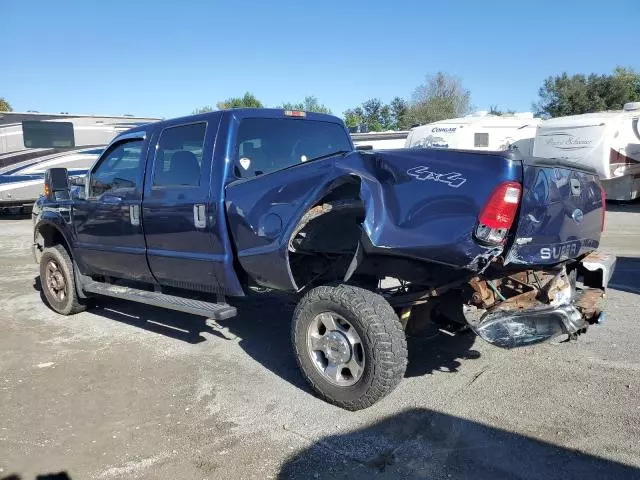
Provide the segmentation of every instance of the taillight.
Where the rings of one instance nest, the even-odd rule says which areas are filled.
[[[515,219],[520,199],[522,187],[518,182],[503,182],[492,193],[488,201],[484,207],[479,217],[475,235],[479,240],[491,243],[503,243]]]
[[[599,183],[600,190],[601,192],[602,206],[601,227],[601,232],[605,232],[604,231],[606,212],[606,193],[601,183]]]

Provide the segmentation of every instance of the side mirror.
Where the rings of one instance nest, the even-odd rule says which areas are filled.
[[[68,172],[66,168],[50,168],[45,171],[44,180],[44,194],[47,199],[54,201],[66,200],[70,199]]]
[[[373,150],[373,146],[371,145],[359,145],[355,147],[357,149],[355,150],[362,151]]]
[[[69,178],[70,192],[72,199],[85,199],[85,194],[86,184],[87,178],[84,176],[73,176]]]

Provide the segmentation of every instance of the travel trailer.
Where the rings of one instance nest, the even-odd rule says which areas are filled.
[[[412,128],[407,137],[404,148],[441,148],[471,150],[502,151],[511,148],[517,148],[525,155],[531,155],[536,128],[541,121],[540,117],[535,119],[532,113],[528,112],[500,115],[492,115],[487,112],[478,112],[459,118],[449,119],[431,123]]]
[[[562,158],[586,165],[596,170],[601,180],[608,199],[624,201],[632,200],[640,196],[640,129],[638,124],[640,116],[640,102],[625,103],[622,111],[609,111],[554,118],[544,121],[539,125],[535,139],[533,152],[535,156],[546,158]]]
[[[103,116],[81,115],[4,112],[0,112],[0,154],[13,153],[39,148],[52,148],[65,149],[108,144],[115,135],[136,126],[160,120],[156,118],[125,116]]]
[[[139,125],[156,121],[159,119],[127,116],[92,116],[55,114],[0,112],[0,213],[27,211],[42,192],[44,173],[48,167],[65,167],[74,175],[83,175],[95,161],[106,145],[119,133]]]

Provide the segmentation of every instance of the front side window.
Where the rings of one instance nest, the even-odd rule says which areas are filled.
[[[239,127],[236,148],[236,175],[243,178],[252,177],[300,164],[314,159],[321,156],[341,151],[348,151],[352,149],[348,136],[344,128],[339,124],[330,122],[283,118],[248,118],[242,120]]]
[[[91,176],[89,196],[94,197],[100,196],[107,192],[114,195],[121,196],[125,196],[132,193],[139,187],[138,182],[142,168],[142,154],[143,140],[139,139],[120,143],[111,148],[100,161],[100,163],[97,168]]]
[[[154,170],[153,186],[199,186],[201,181],[203,152],[206,130],[206,121],[192,124],[166,128],[161,134],[156,151]]]

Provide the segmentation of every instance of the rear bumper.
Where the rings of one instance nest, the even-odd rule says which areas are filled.
[[[532,302],[531,307],[515,309],[506,302],[491,309],[477,322],[470,323],[471,328],[482,338],[492,344],[502,348],[512,348],[534,344],[546,341],[561,335],[573,337],[586,332],[589,325],[604,322],[604,314],[602,310],[605,289],[613,273],[616,256],[594,252],[583,259],[579,268],[591,276],[584,276],[587,287],[577,290],[565,279],[559,279],[559,287],[554,289],[555,294],[550,303]]]

